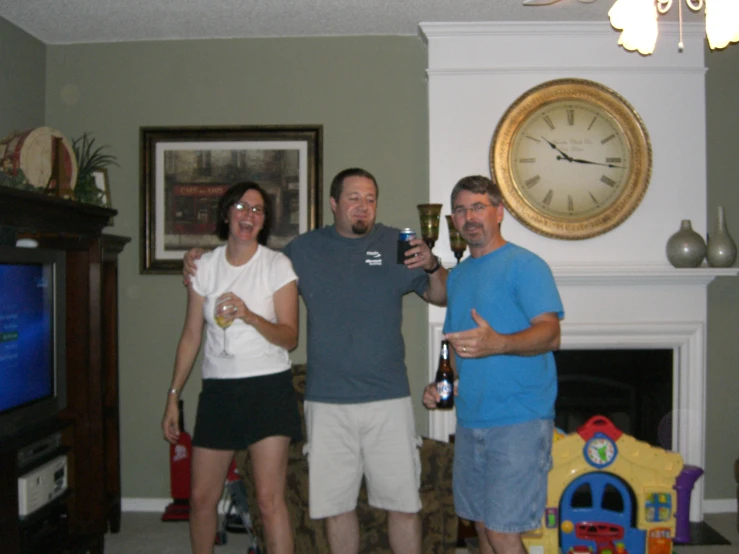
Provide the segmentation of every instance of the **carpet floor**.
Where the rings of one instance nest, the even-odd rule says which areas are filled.
[[[187,522],[162,522],[160,513],[123,512],[121,530],[117,535],[109,533],[105,537],[105,554],[182,554],[190,551],[188,528]],[[731,543],[727,545],[675,545],[674,550],[675,554],[739,554],[739,532],[737,532],[737,513],[726,513],[724,514],[707,514],[704,521],[710,529]],[[227,533],[227,544],[215,547],[215,554],[246,554],[249,543],[248,534]],[[472,550],[457,549],[459,554],[466,554]]]

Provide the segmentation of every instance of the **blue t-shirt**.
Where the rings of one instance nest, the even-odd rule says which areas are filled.
[[[472,307],[498,333],[509,334],[518,332],[530,327],[530,319],[545,313],[556,313],[560,319],[565,315],[551,270],[543,260],[529,251],[507,242],[501,247],[479,258],[468,258],[450,272],[447,281],[448,305],[443,333],[462,331],[478,327],[471,315]],[[458,423],[464,427],[477,428],[507,425],[543,418],[552,419],[557,391],[556,369],[553,354],[550,352],[536,356],[496,355],[475,359],[456,357],[456,367],[459,378],[459,388],[456,402]]]
[[[412,291],[422,295],[428,287],[428,277],[421,269],[409,270],[405,265],[395,263],[399,230],[376,223],[370,233],[361,238],[348,238],[340,236],[333,225],[298,236],[282,250],[291,260],[298,277],[298,287],[307,307],[308,323],[306,400],[331,403],[359,403],[405,397],[410,394],[404,359],[405,352],[402,334],[402,297]]]

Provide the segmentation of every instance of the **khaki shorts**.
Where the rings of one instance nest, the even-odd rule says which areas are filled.
[[[356,508],[357,499],[363,474],[366,480],[369,504],[380,509],[410,513],[417,513],[421,507],[419,492],[420,482],[420,457],[418,449],[422,440],[416,435],[411,398],[403,398],[356,404],[334,404],[305,401],[305,414],[308,438],[304,451],[309,461],[309,510],[311,519],[324,518],[352,511]]]

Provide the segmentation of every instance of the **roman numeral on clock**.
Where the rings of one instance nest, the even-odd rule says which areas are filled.
[[[603,175],[600,179],[600,181],[612,188],[615,186],[616,182],[605,175]]]
[[[601,144],[605,144],[611,140],[615,138],[615,134],[612,134],[601,140]]]
[[[539,183],[541,179],[539,175],[535,175],[524,182],[524,183],[528,189],[534,186]]]
[[[542,201],[543,205],[549,206],[551,203],[553,196],[553,190],[550,189],[545,196]]]
[[[568,195],[567,204],[568,210],[569,212],[573,212],[574,210],[574,205],[573,201],[572,196]]]
[[[567,109],[567,122],[570,126],[574,125],[575,114],[574,109]]]
[[[552,130],[556,129],[555,128],[555,126],[553,123],[551,119],[548,115],[544,115],[542,119],[550,128]]]

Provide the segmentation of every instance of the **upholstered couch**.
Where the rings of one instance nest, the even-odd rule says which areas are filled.
[[[453,445],[424,437],[420,451],[422,466],[421,487],[420,491],[423,507],[421,512],[424,554],[454,554],[456,545],[458,520],[454,512],[451,483],[452,473]],[[302,452],[304,441],[291,444],[289,454],[287,482],[287,501],[292,525],[295,535],[295,552],[302,554],[326,554],[329,550],[323,520],[311,520],[308,511],[308,463]],[[366,491],[362,484],[357,510],[360,527],[360,553],[392,554],[388,541],[386,515],[383,511],[372,508],[367,503]],[[237,465],[245,482],[255,531],[264,545],[262,527],[256,504],[255,492],[248,453],[240,451],[237,455]],[[304,435],[305,427],[303,416],[303,395],[305,387],[305,365],[295,365],[293,369],[293,383],[297,393]]]

